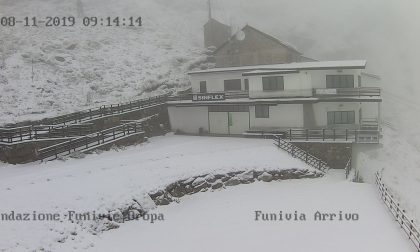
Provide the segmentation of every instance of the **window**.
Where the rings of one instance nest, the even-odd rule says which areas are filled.
[[[249,106],[241,105],[221,105],[219,106],[209,106],[208,108],[209,112],[249,112]]]
[[[326,87],[329,88],[354,88],[354,75],[327,75],[326,78]]]
[[[200,93],[207,93],[206,81],[200,81]]]
[[[283,76],[275,76],[271,77],[264,77],[262,78],[263,84],[263,90],[265,91],[269,91],[284,90],[284,81]]]
[[[355,122],[355,112],[353,111],[334,111],[332,112],[327,112],[327,115],[328,125],[339,124],[354,124]]]
[[[249,91],[249,80],[247,79],[244,80],[245,86],[245,90],[248,91]]]
[[[224,83],[224,90],[227,91],[240,91],[241,89],[241,79],[234,79],[230,80],[225,80]]]
[[[258,118],[269,118],[269,106],[267,105],[256,105],[255,108],[255,117]]]

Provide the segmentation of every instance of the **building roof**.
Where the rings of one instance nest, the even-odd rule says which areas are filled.
[[[227,25],[222,23],[219,21],[213,18],[210,18],[204,26],[209,26],[207,25],[213,24],[228,28],[230,29],[230,26]]]
[[[302,55],[302,53],[298,51],[295,47],[289,44],[274,37],[255,28],[249,25],[246,25],[246,26],[232,36],[231,37],[231,38],[224,43],[215,50],[214,53],[216,53],[228,44],[232,39],[236,38],[236,37],[240,31],[242,31],[246,29],[249,29],[260,34],[269,39],[272,40],[277,43],[301,55]]]
[[[366,60],[347,60],[345,61],[327,61],[305,62],[298,62],[282,64],[263,65],[245,66],[238,67],[216,68],[209,69],[205,70],[193,71],[188,73],[189,75],[196,74],[209,73],[232,72],[241,72],[249,74],[250,73],[252,74],[253,71],[264,71],[269,72],[282,71],[293,70],[291,71],[306,70],[312,70],[335,69],[365,69],[367,63]]]

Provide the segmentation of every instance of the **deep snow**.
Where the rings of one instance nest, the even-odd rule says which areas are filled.
[[[100,235],[94,239],[95,246],[87,251],[136,251],[140,248],[147,251],[181,251],[190,252],[199,250],[204,252],[217,251],[277,251],[300,252],[312,251],[335,252],[368,252],[372,251],[407,252],[415,250],[384,207],[374,186],[343,181],[343,174],[340,170],[341,179],[336,179],[331,174],[326,178],[311,180],[297,180],[268,183],[260,182],[254,184],[231,187],[221,191],[202,193],[182,198],[180,204],[159,207],[159,213],[164,214],[166,220],[152,224],[144,221],[136,221],[128,223],[120,228]],[[255,221],[255,211],[278,214],[281,210],[285,219],[285,213],[293,213],[297,211],[299,216],[304,213],[307,221],[262,221],[262,217]],[[359,217],[359,221],[314,221],[314,214],[318,211],[325,213],[356,213]]]
[[[291,157],[274,146],[272,140],[232,138],[191,137],[169,135],[150,139],[150,142],[128,148],[123,151],[112,151],[96,155],[89,155],[82,159],[72,159],[65,161],[54,161],[40,164],[36,163],[15,166],[0,164],[0,212],[7,213],[13,210],[17,212],[64,213],[68,211],[85,212],[97,211],[99,213],[107,212],[124,206],[134,199],[143,204],[150,205],[150,199],[146,193],[163,187],[178,180],[211,173],[221,174],[234,171],[285,169],[295,168],[314,170],[304,163]],[[75,239],[74,245],[79,249],[91,246],[91,234],[79,225],[63,222],[2,222],[0,226],[0,249],[7,251],[24,251],[41,247],[55,251],[59,248],[60,243],[55,242],[64,238]],[[78,232],[77,236],[72,236],[71,232]]]

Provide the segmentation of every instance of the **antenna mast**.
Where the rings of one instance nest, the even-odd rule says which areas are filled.
[[[211,0],[208,0],[208,12],[209,20],[212,19],[212,11],[211,4]]]

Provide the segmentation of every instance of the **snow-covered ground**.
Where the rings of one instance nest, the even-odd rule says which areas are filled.
[[[148,0],[138,1],[84,0],[82,5],[84,14],[89,17],[106,18],[107,16],[125,18],[142,16],[143,27],[83,27],[81,18],[77,18],[78,23],[73,27],[23,27],[19,25],[13,28],[0,26],[0,124],[45,118],[103,104],[116,103],[165,92],[188,84],[186,72],[205,59],[204,50],[201,46],[200,23],[193,23],[160,1]],[[0,1],[0,16],[14,16],[21,21],[25,16],[41,19],[48,16],[77,17],[77,1],[62,1],[48,0],[44,1],[18,0],[16,1]]]
[[[0,164],[0,213],[20,212],[57,213],[63,214],[69,211],[75,211],[79,213],[96,211],[102,213],[122,207],[136,200],[143,205],[150,205],[150,199],[146,194],[178,180],[211,173],[222,174],[233,171],[262,170],[277,170],[295,168],[313,170],[304,163],[277,149],[270,140],[230,138],[193,137],[169,135],[150,139],[150,142],[128,148],[124,151],[112,151],[96,155],[89,155],[82,159],[73,159],[64,161],[54,161],[41,164],[35,163],[17,166]],[[91,235],[79,225],[66,222],[6,222],[2,221],[0,227],[0,251],[23,251],[41,247],[55,251],[59,249],[57,240],[75,238],[75,244],[79,249],[90,246]],[[79,234],[74,237],[70,234],[74,232]]]
[[[148,251],[193,251],[199,247],[200,251],[229,250],[253,251],[257,248],[273,251],[281,248],[290,251],[306,251],[310,248],[325,251],[409,251],[410,245],[382,204],[373,185],[345,182],[343,171],[334,172],[326,178],[276,182],[269,185],[260,183],[183,198],[180,203],[154,209],[154,205],[147,193],[165,186],[175,181],[203,174],[221,174],[233,171],[299,169],[314,170],[304,163],[291,157],[273,145],[271,140],[255,139],[178,136],[170,134],[150,139],[147,143],[105,153],[88,155],[84,158],[13,166],[4,164],[0,165],[0,213],[58,213],[63,221],[2,221],[0,227],[0,251],[26,251],[34,249],[52,251],[69,251],[91,249],[95,251],[136,251],[140,247]],[[135,200],[155,213],[164,215],[165,220],[154,224],[141,221],[125,222],[118,230],[92,235],[89,221],[80,224],[72,223],[63,217],[68,211],[105,213],[131,204]],[[276,213],[280,211],[306,213],[307,222],[254,222],[254,214],[257,210]],[[352,222],[315,222],[310,219],[316,211],[337,213],[341,211],[359,214],[359,220]]]
[[[206,22],[205,2],[194,0],[137,0],[83,0],[83,10],[87,16],[143,16],[144,26],[138,29],[118,28],[94,28],[90,29],[70,28],[6,28],[0,25],[0,125],[30,119],[38,119],[111,102],[118,102],[169,90],[188,81],[184,72],[194,67],[205,58],[202,47],[202,25]],[[420,123],[416,115],[420,107],[417,99],[419,92],[417,68],[420,50],[415,50],[420,41],[418,30],[420,3],[416,0],[390,1],[374,0],[367,2],[363,0],[346,1],[322,0],[315,6],[307,9],[307,1],[294,1],[264,0],[256,2],[237,0],[215,1],[213,14],[222,21],[236,25],[248,23],[273,35],[292,42],[307,55],[321,60],[334,60],[364,58],[368,60],[368,71],[381,76],[384,100],[383,113],[386,124],[384,129],[383,148],[365,152],[359,165],[365,182],[373,183],[373,172],[383,169],[385,182],[390,185],[404,207],[420,222],[420,157]],[[115,199],[124,201],[127,191],[138,190],[137,176],[126,178],[124,172],[118,173],[116,169],[124,170],[131,165],[119,158],[134,152],[138,146],[125,152],[65,162],[56,162],[40,165],[9,166],[0,164],[0,173],[2,206],[17,206],[43,209],[51,207],[53,200],[56,207],[87,208],[96,207],[103,201],[105,206]],[[0,5],[0,16],[77,16],[77,1],[48,0],[1,0]],[[25,238],[27,223],[0,241],[6,245],[14,243],[13,235],[24,230],[19,247],[34,243],[28,242]],[[172,173],[160,166],[168,164],[156,163],[155,179],[162,177],[162,181],[170,181]],[[107,198],[101,201],[89,187],[104,191]],[[62,198],[71,200],[62,201],[53,196],[56,192],[64,193]],[[141,181],[141,192],[146,191],[148,180]],[[194,166],[198,173],[205,170],[201,163]],[[107,181],[107,186],[101,183],[91,183],[90,179]],[[50,235],[45,241],[41,240],[35,244],[49,244]],[[107,174],[115,175],[115,180],[109,181]],[[175,147],[166,153],[179,153]],[[190,175],[186,169],[184,175],[177,172],[175,176]],[[301,13],[297,23],[296,13]],[[267,18],[260,19],[263,12]],[[273,8],[279,4],[282,8]]]
[[[384,207],[378,196],[377,189],[373,185],[351,183],[343,180],[342,170],[340,180],[331,175],[326,178],[297,180],[267,183],[261,182],[253,184],[227,188],[226,190],[202,193],[182,198],[180,203],[157,208],[159,213],[164,215],[165,220],[152,223],[143,220],[127,223],[119,229],[104,233],[92,239],[95,246],[86,251],[137,251],[141,249],[147,251],[182,251],[186,252],[201,251],[205,252],[216,251],[241,251],[245,252],[270,251],[304,252],[311,251],[336,252],[368,252],[372,251],[391,252],[405,252],[416,251]],[[332,213],[337,214],[336,220],[320,221],[314,217],[318,211],[322,213]],[[340,211],[358,215],[358,221],[339,221],[338,216]],[[274,213],[278,219],[265,222],[260,214],[256,222],[256,210],[266,214]],[[294,220],[289,221],[285,219],[286,213],[290,213],[294,216],[296,210],[298,215],[305,214],[306,221]],[[279,220],[281,210],[283,215],[283,221]],[[71,251],[71,242],[67,248]]]

